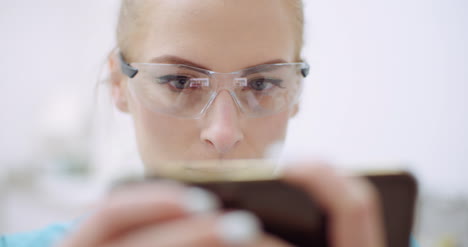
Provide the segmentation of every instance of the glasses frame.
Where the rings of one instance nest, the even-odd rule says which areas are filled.
[[[124,59],[123,55],[120,51],[118,56],[120,64],[121,70],[124,74],[130,78],[134,78],[138,73],[140,71],[136,68],[132,66]],[[304,62],[297,62],[295,63],[281,63],[271,64],[274,65],[291,65],[298,64],[302,65],[301,72],[302,76],[305,78],[307,77],[310,71],[310,67],[308,63]],[[187,65],[183,65],[189,67],[196,69],[205,73],[214,74],[221,74],[221,73],[204,69],[198,68],[191,66]],[[236,73],[240,71],[234,71],[236,72],[230,72],[232,73]],[[231,74],[229,73],[222,73],[225,74]]]
[[[138,68],[134,67],[126,61],[122,53],[118,52],[118,57],[122,73],[129,77],[131,79],[135,77],[139,72]],[[303,78],[307,77],[310,71],[310,67],[308,63],[304,62],[295,62],[293,63],[285,63],[263,64],[258,66],[267,65],[273,65],[277,66],[286,65],[300,65],[301,67],[300,71]],[[195,70],[207,75],[210,76],[214,74],[235,74],[247,69],[255,69],[257,66],[255,66],[237,71],[234,72],[222,73],[200,68],[183,64],[172,64],[175,65],[179,65],[183,66],[188,67]],[[199,118],[205,111],[207,107],[211,104],[212,98],[207,104],[202,111],[198,114],[188,118]],[[134,63],[134,64],[157,65],[167,65],[169,64],[153,63]],[[237,96],[233,96],[236,103],[242,108],[239,104]],[[186,116],[181,118],[187,118]],[[239,81],[235,83],[240,83]],[[298,98],[296,98],[297,103]],[[244,78],[239,78],[242,79]]]

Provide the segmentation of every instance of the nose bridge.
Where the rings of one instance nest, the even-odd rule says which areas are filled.
[[[206,113],[212,116],[208,116],[209,121],[220,122],[224,122],[223,125],[236,125],[239,117],[242,110],[240,106],[234,89],[235,85],[234,80],[236,78],[236,74],[232,73],[217,73],[212,76],[211,80],[215,85],[216,94],[211,103],[208,107]]]
[[[215,87],[218,93],[219,91],[224,90],[232,91],[234,84],[234,82],[237,77],[238,73],[233,72],[231,73],[213,73],[211,76],[211,81],[217,86]]]
[[[239,86],[239,79],[243,79],[236,77],[239,75],[236,73],[213,73],[210,80],[214,85],[214,89],[216,92],[214,97],[208,107],[207,111],[209,111],[217,101],[221,105],[227,104],[228,101],[234,103],[232,105],[236,107],[239,112],[242,111],[241,107],[234,89],[237,86]],[[230,95],[231,100],[229,101],[227,95],[224,94]],[[223,99],[219,100],[220,96]]]
[[[243,134],[241,128],[240,117],[240,109],[237,104],[232,88],[232,82],[231,78],[234,78],[232,74],[218,74],[215,76],[216,90],[217,92],[208,109],[204,117],[204,126],[201,135],[201,140],[205,143],[214,148],[218,153],[223,154],[228,153],[235,148],[238,143],[243,139]]]
[[[217,93],[215,97],[210,105],[207,110],[209,112],[216,112],[216,114],[228,115],[232,115],[233,114],[237,115],[241,110],[239,107],[236,97],[233,91],[228,87],[217,88]]]

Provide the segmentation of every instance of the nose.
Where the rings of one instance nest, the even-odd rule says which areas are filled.
[[[206,113],[204,117],[204,125],[200,137],[202,142],[215,150],[220,154],[226,154],[233,150],[244,138],[240,123],[240,113],[236,104],[228,91],[223,90],[216,97]]]

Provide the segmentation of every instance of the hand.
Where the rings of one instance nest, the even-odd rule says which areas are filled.
[[[255,217],[247,212],[237,212],[225,213],[217,210],[217,202],[214,196],[200,189],[188,188],[181,185],[170,184],[163,182],[155,182],[157,183],[134,185],[117,191],[104,200],[99,208],[81,224],[79,228],[62,243],[61,247],[146,247],[160,247],[235,246],[258,246],[283,247],[290,246],[272,236],[261,233]]]
[[[377,193],[371,185],[363,179],[355,177],[351,177],[338,174],[335,170],[328,166],[324,165],[312,165],[302,164],[285,168],[283,174],[285,181],[298,186],[305,190],[316,201],[325,209],[330,221],[328,230],[329,234],[328,238],[331,247],[385,247],[385,240],[382,221],[380,213],[380,207]]]

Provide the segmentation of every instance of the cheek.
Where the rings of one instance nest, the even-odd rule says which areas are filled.
[[[211,151],[206,149],[206,145],[200,145],[200,126],[196,120],[179,119],[150,111],[145,107],[131,100],[130,105],[130,112],[133,118],[138,147],[142,161],[147,166],[151,166],[162,160],[169,160],[185,158],[197,158],[203,153],[207,153],[212,154]],[[264,156],[274,144],[282,143],[284,141],[288,124],[290,111],[286,111],[277,114],[261,118],[245,119],[241,120],[241,127],[244,137],[239,146],[231,153],[226,157],[235,158],[259,158]]]
[[[163,114],[159,114],[151,111],[142,106],[137,106],[132,108],[132,113],[134,121],[137,141],[142,158],[145,163],[151,163],[151,161],[172,159],[177,158],[182,150],[187,150],[193,142],[198,140],[198,135],[199,131],[195,125],[189,123],[191,121],[174,118]]]
[[[273,145],[284,142],[288,125],[289,117],[289,112],[285,112],[279,113],[274,115],[263,118],[256,119],[252,119],[245,130],[245,136],[247,141],[257,143],[260,147],[261,145],[264,153]]]

